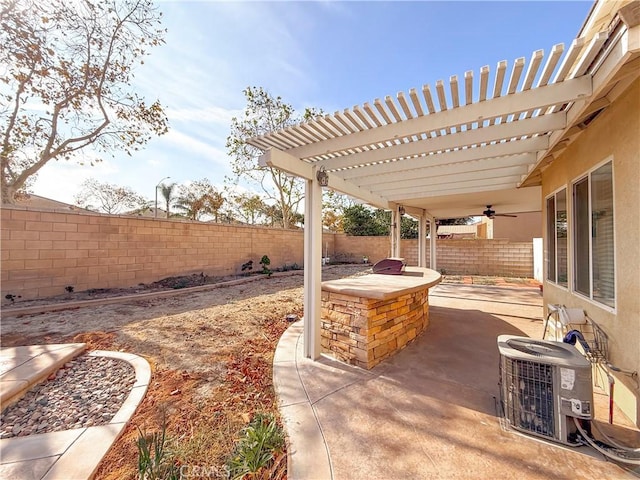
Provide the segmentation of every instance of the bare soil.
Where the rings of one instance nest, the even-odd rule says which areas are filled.
[[[137,478],[137,448],[138,428],[149,432],[157,430],[164,420],[178,464],[221,469],[234,444],[239,432],[256,411],[277,413],[272,382],[272,359],[277,342],[289,323],[286,315],[302,316],[303,275],[294,274],[288,276],[264,277],[258,281],[199,292],[182,292],[177,288],[175,296],[140,300],[125,300],[121,303],[15,317],[3,317],[0,343],[5,346],[83,341],[92,349],[120,350],[141,355],[151,363],[153,375],[147,394],[124,433],[112,448],[101,465],[96,478],[103,479]],[[324,268],[323,280],[361,274],[369,268],[364,265],[341,265]],[[46,304],[70,300],[65,297],[41,300]],[[107,296],[131,294],[127,291],[100,292]],[[88,292],[69,293],[76,301]],[[171,283],[161,289],[173,288]]]

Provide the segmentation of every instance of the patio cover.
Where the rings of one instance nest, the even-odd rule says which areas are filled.
[[[392,210],[392,225],[397,223],[399,207],[420,220],[420,265],[425,266],[426,220],[477,215],[489,204],[500,214],[541,210],[541,171],[561,153],[600,112],[613,102],[640,74],[640,32],[637,2],[600,2],[595,4],[579,35],[566,51],[562,44],[555,45],[548,54],[538,49],[528,59],[518,58],[509,66],[508,61],[500,61],[492,74],[489,66],[482,67],[477,75],[468,70],[461,79],[457,75],[420,88],[398,93],[395,99],[390,96],[281,130],[249,139],[248,143],[264,151],[260,164],[277,168],[306,180],[305,247],[305,354],[313,358],[319,357],[320,294],[322,245],[321,208],[322,191],[317,179],[318,170],[325,170],[329,177],[329,188],[350,195],[374,206]],[[399,256],[400,228],[394,228],[392,234],[392,255]],[[431,268],[435,268],[435,244],[431,241]]]

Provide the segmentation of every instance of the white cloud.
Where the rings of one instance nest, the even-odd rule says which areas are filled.
[[[193,122],[222,125],[226,128],[230,125],[232,118],[241,114],[243,110],[235,109],[231,110],[214,105],[211,105],[200,108],[184,108],[166,109],[170,122],[176,121],[183,122]]]
[[[107,160],[97,163],[93,166],[85,165],[79,165],[73,161],[61,161],[52,161],[45,165],[38,173],[37,179],[32,189],[33,193],[42,196],[69,203],[74,203],[74,196],[80,191],[82,183],[89,178],[96,178],[103,183],[107,177],[117,176],[118,166],[109,160]]]
[[[169,143],[178,148],[182,151],[191,153],[202,159],[225,166],[228,164],[228,158],[225,151],[210,144],[178,130],[172,129],[163,137],[164,141]]]

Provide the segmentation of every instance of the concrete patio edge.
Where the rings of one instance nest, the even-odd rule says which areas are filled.
[[[2,453],[0,464],[0,478],[22,478],[51,480],[92,479],[103,458],[121,434],[144,397],[151,379],[151,370],[148,362],[143,358],[134,354],[111,351],[92,351],[87,355],[113,358],[128,362],[135,369],[135,382],[129,394],[116,414],[108,424],[104,425],[4,439],[0,440],[0,449]]]
[[[328,479],[333,478],[329,452],[311,401],[304,387],[298,371],[298,345],[301,340],[303,328],[303,321],[298,321],[290,326],[282,336],[276,348],[273,365],[273,381],[279,408],[287,439],[287,477],[292,480],[315,479],[319,478]]]
[[[0,404],[3,410],[15,403],[33,386],[43,381],[52,373],[58,370],[61,366],[83,353],[86,349],[86,343],[74,343],[70,344],[55,344],[36,347],[21,347],[5,348],[1,350],[3,357],[11,357],[18,362],[14,367],[0,374]],[[29,348],[33,351],[18,353],[18,349],[24,349]]]

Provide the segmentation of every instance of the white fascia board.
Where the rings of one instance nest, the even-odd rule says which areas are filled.
[[[309,180],[313,180],[313,166],[287,153],[275,148],[269,148],[263,155],[259,157],[259,165],[263,167],[271,167],[288,173],[295,176]]]
[[[424,132],[444,129],[463,124],[481,121],[488,118],[492,118],[569,102],[592,94],[591,80],[589,75],[497,98],[431,114],[373,128],[291,149],[289,153],[299,158],[306,158],[378,143],[420,134]]]
[[[391,182],[402,182],[410,179],[431,178],[440,178],[447,175],[489,171],[494,171],[497,169],[513,167],[524,169],[523,173],[527,172],[527,166],[535,162],[536,158],[535,153],[525,153],[523,154],[479,159],[471,161],[445,164],[404,171],[382,175],[359,177],[352,179],[352,183],[362,187],[371,185],[388,184]]]
[[[369,190],[361,188],[341,178],[333,173],[329,173],[329,188],[359,199],[375,207],[385,209],[390,209],[389,202],[383,197],[373,193]]]
[[[526,153],[532,153],[548,149],[550,138],[546,135],[526,139],[453,151],[398,161],[345,170],[338,172],[343,179],[362,178],[376,175],[385,175],[398,172],[404,172],[416,169],[484,159],[489,158]]]
[[[536,117],[519,121],[503,123],[479,129],[475,129],[392,146],[345,156],[332,158],[317,162],[329,170],[333,169],[354,167],[369,163],[378,162],[427,153],[435,152],[506,139],[517,138],[524,136],[564,129],[567,123],[567,119],[565,111]]]

